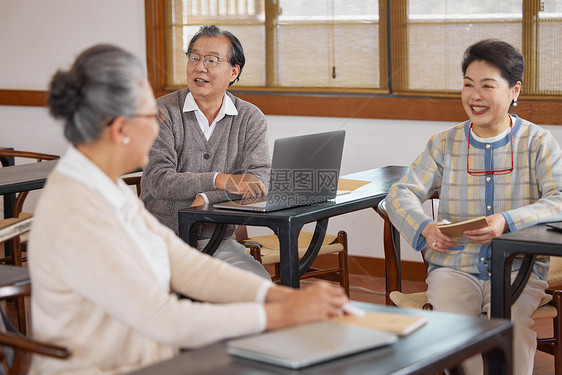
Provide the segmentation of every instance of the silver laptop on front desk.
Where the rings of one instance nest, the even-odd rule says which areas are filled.
[[[268,187],[268,195],[256,198],[247,199],[217,203],[213,207],[250,211],[267,212],[292,207],[325,202],[336,197],[345,136],[345,130],[334,131],[277,139],[274,144],[271,172]]]
[[[398,340],[398,336],[392,333],[348,324],[344,324],[331,321],[307,324],[285,329],[233,340],[227,342],[227,352],[232,355],[258,361],[296,369],[316,364],[360,352],[390,345]]]

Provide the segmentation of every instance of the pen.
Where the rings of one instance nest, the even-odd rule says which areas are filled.
[[[347,303],[342,306],[342,311],[347,314],[356,316],[361,317],[362,317],[366,315],[366,311],[349,303]]]

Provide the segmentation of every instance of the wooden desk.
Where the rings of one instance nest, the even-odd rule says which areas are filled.
[[[543,224],[504,234],[498,238],[492,240],[491,261],[491,317],[511,319],[511,306],[517,299],[523,290],[529,278],[537,255],[561,256],[562,252],[562,234],[548,229]],[[516,278],[512,285],[510,276],[512,262],[515,256],[520,254],[524,255],[523,263]]]
[[[4,202],[4,218],[13,217],[13,208],[16,197],[14,192],[10,194],[6,194],[3,196]],[[7,167],[14,166],[15,162],[14,157],[10,157],[0,156],[0,162],[2,165],[2,167]],[[0,147],[0,150],[13,150],[13,148],[9,147]]]
[[[490,367],[490,375],[512,374],[512,322],[494,319],[489,320],[454,314],[419,310],[407,310],[411,314],[428,316],[428,322],[425,326],[388,347],[371,350],[298,370],[293,370],[227,355],[224,341],[196,350],[183,352],[176,357],[131,373],[130,375],[165,375],[226,374],[230,375],[299,374],[347,375],[364,374],[382,375],[393,374],[434,374],[440,369],[457,367],[460,362],[482,352]],[[356,302],[357,306],[372,311],[396,311],[397,308]]]
[[[408,168],[401,166],[389,166],[343,176],[342,178],[369,181],[372,182],[350,193],[336,197],[335,201],[291,208],[265,213],[251,212],[214,208],[210,205],[192,208],[181,209],[178,214],[179,226],[179,236],[186,242],[195,248],[197,241],[197,224],[204,222],[217,223],[213,236],[203,251],[212,255],[224,237],[227,224],[233,224],[270,227],[278,237],[280,244],[280,272],[281,284],[297,288],[299,287],[299,277],[310,267],[317,255],[323,241],[329,218],[343,214],[367,208],[374,208],[381,200],[385,198],[391,185],[404,176]],[[298,251],[298,236],[305,223],[316,222],[315,233],[306,253],[299,262]]]
[[[14,288],[21,288],[21,286],[30,286],[30,278],[29,273],[27,268],[13,266],[7,265],[0,265],[0,299],[4,298],[8,295],[12,295],[11,290]]]
[[[33,163],[0,168],[0,195],[40,189],[43,187],[48,176],[57,164],[58,160],[51,160],[38,163]]]

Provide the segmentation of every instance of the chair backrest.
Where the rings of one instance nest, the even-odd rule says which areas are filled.
[[[4,256],[0,258],[0,264],[12,264],[17,266],[21,266],[23,260],[20,236],[28,232],[31,228],[33,216],[25,216],[25,217],[0,220],[0,248],[4,248]],[[4,244],[6,242],[10,245],[9,247]],[[11,255],[7,250],[8,248],[11,253]]]
[[[4,150],[0,149],[0,157],[7,158],[22,158],[35,159],[39,162],[46,160],[55,160],[60,158],[60,156],[51,154],[24,151],[10,150]],[[28,194],[28,191],[17,194],[13,209],[13,217],[18,217],[21,212],[22,212],[24,201]]]
[[[393,291],[401,291],[401,266],[400,243],[400,235],[397,229],[393,226],[386,209],[386,200],[382,200],[375,209],[384,221],[383,234],[383,246],[385,259],[386,303],[388,305],[393,305],[393,303],[390,299],[390,293]],[[437,191],[430,198],[432,206],[432,213],[434,220],[437,215],[435,207],[435,200],[440,199]],[[425,251],[422,251],[422,258],[427,270],[428,264],[425,258]]]
[[[25,353],[32,353],[49,356],[60,359],[68,358],[71,354],[70,350],[64,347],[34,340],[22,335],[9,324],[0,324],[0,366],[3,366],[8,375],[20,375],[24,366]],[[10,293],[4,291],[1,299],[28,296],[31,294],[31,284],[19,285],[10,288]],[[4,313],[0,311],[1,315],[0,319],[6,322]],[[10,351],[5,349],[10,347]]]
[[[562,257],[558,256],[550,256],[550,266],[547,279],[550,288],[557,287],[554,289],[562,289]]]
[[[24,218],[14,219],[8,220],[6,224],[0,224],[0,243],[1,243],[26,233],[30,231],[33,220],[33,217],[26,217]]]
[[[139,174],[138,176],[134,176],[124,177],[123,180],[127,185],[134,186],[136,187],[137,196],[141,197],[140,196],[141,192],[141,184],[140,186],[141,177]]]

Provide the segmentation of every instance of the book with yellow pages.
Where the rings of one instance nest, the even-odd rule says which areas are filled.
[[[488,223],[485,216],[481,216],[474,218],[458,222],[448,224],[444,224],[438,225],[438,229],[443,233],[452,238],[457,237],[462,237],[464,231],[481,228],[488,226]]]
[[[333,318],[332,320],[341,323],[356,325],[363,327],[381,330],[396,334],[400,336],[405,336],[413,332],[422,326],[427,322],[426,316],[411,315],[404,313],[371,313],[369,312],[362,316],[352,315],[347,315]]]

